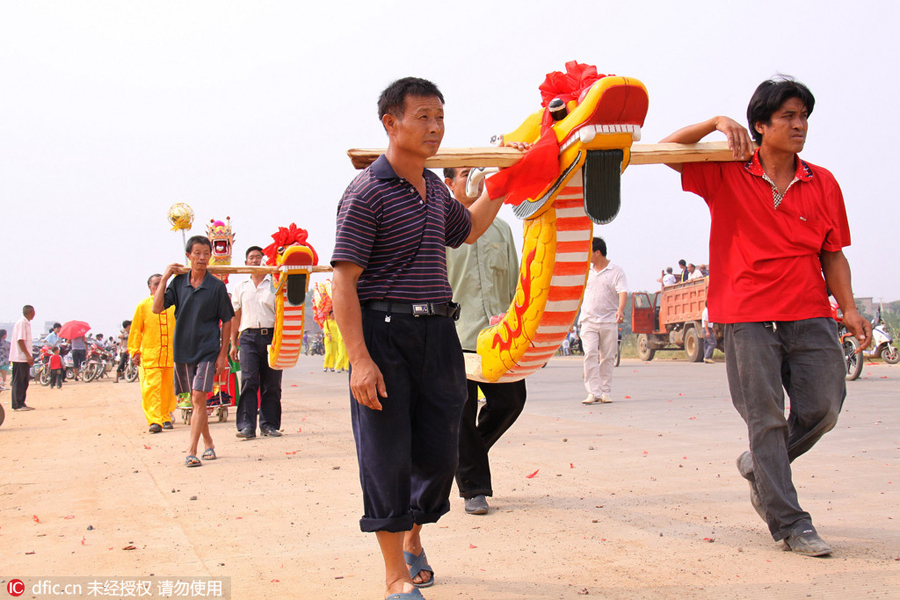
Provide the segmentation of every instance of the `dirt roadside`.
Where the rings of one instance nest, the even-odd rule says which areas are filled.
[[[734,469],[734,459],[746,446],[746,433],[729,400],[723,365],[627,360],[615,371],[613,405],[583,407],[579,358],[556,359],[529,380],[529,401],[524,414],[492,452],[495,494],[487,517],[464,515],[461,499],[452,498],[452,511],[423,537],[438,584],[423,592],[429,600],[448,598],[815,598],[900,597],[900,368],[869,363],[861,380],[852,383],[839,426],[795,464],[795,479],[803,504],[836,554],[813,560],[779,550],[750,506],[747,486]],[[232,598],[380,598],[383,570],[374,537],[360,533],[357,522],[362,510],[348,410],[346,374],[322,373],[318,359],[305,358],[284,376],[284,437],[240,441],[234,437],[234,419],[211,425],[219,459],[194,470],[182,466],[188,431],[178,418],[175,431],[149,435],[141,412],[138,384],[102,382],[66,384],[61,391],[31,385],[28,399],[32,412],[8,412],[0,433],[2,579],[61,576],[230,576]]]

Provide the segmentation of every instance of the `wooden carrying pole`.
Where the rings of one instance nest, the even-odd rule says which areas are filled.
[[[274,266],[254,266],[208,265],[208,271],[214,275],[251,274],[274,274],[279,272],[279,268]],[[324,266],[317,265],[308,267],[308,270],[313,273],[333,272],[332,266]],[[186,273],[190,271],[190,266],[181,267],[180,274]]]
[[[726,142],[705,142],[694,144],[661,143],[653,144],[634,144],[631,148],[630,165],[699,162],[725,162],[734,160],[732,151],[728,147]],[[486,147],[484,148],[454,148],[440,149],[436,155],[426,160],[426,168],[498,167],[503,168],[512,166],[521,159],[524,153],[514,148],[498,147]],[[364,169],[384,153],[384,149],[350,149],[347,153],[356,169]]]

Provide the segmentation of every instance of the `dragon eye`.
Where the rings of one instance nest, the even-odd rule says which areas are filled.
[[[559,98],[555,98],[549,103],[548,108],[554,121],[558,121],[561,120],[567,116],[568,112],[566,104]]]
[[[285,249],[283,246],[279,246],[277,250],[278,253],[281,254],[283,253]]]

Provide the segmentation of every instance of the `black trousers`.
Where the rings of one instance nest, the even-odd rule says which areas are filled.
[[[280,429],[282,412],[281,401],[282,371],[269,367],[267,345],[272,343],[273,330],[269,329],[265,336],[258,330],[245,329],[240,336],[241,387],[236,419],[237,430],[252,429],[255,433],[258,416],[260,429]]]
[[[61,388],[65,373],[64,369],[52,369],[50,377],[50,388],[57,387]]]
[[[363,308],[362,314],[363,334],[368,351],[384,377],[388,397],[380,398],[384,410],[376,411],[359,404],[351,395],[351,413],[365,511],[360,523],[361,531],[409,531],[414,524],[434,523],[450,509],[449,498],[457,465],[460,419],[466,396],[465,365],[454,322],[450,317],[394,314],[386,322],[386,313]]]
[[[26,362],[12,362],[11,387],[11,403],[13,410],[25,406],[26,396],[30,378],[30,365]]]
[[[526,399],[526,389],[524,380],[507,383],[481,383],[467,380],[468,396],[463,411],[460,434],[459,453],[459,464],[456,474],[456,481],[462,498],[472,498],[479,495],[492,496],[491,476],[488,455],[489,450],[514,423],[523,410]],[[478,386],[485,393],[485,405],[478,412]]]

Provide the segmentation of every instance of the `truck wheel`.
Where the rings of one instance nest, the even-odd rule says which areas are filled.
[[[703,358],[703,343],[697,330],[695,327],[690,327],[686,332],[684,342],[685,342],[684,346],[687,357],[690,362],[701,362]]]
[[[638,357],[643,361],[651,361],[655,354],[655,349],[650,348],[648,336],[645,334],[640,334],[638,338]]]

